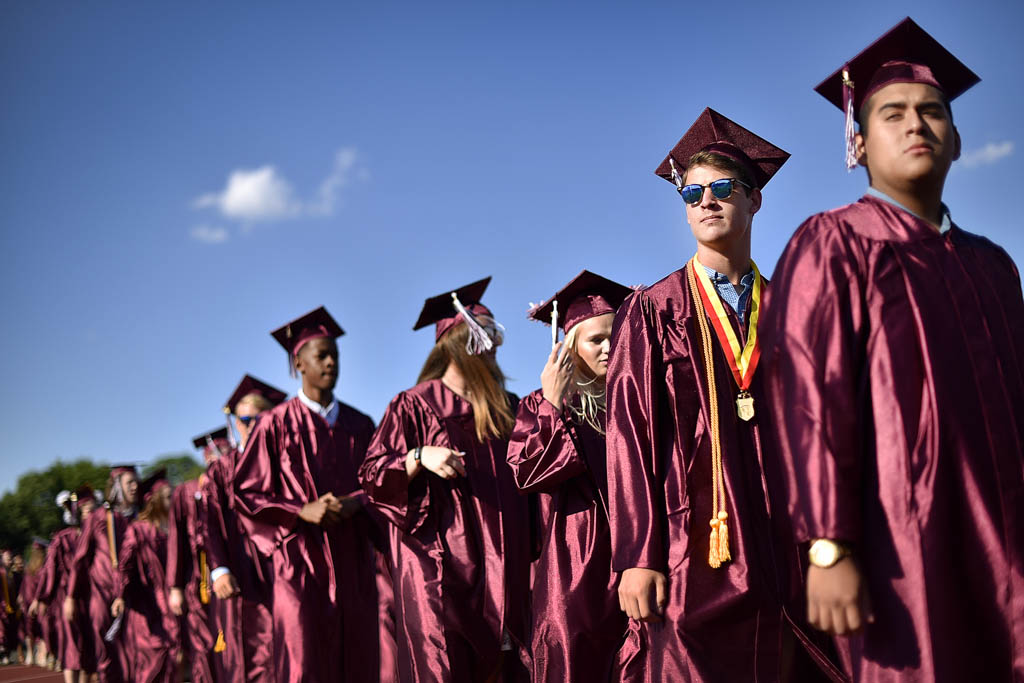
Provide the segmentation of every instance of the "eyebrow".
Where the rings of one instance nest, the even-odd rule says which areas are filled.
[[[905,101],[891,101],[880,105],[875,112],[881,112],[887,109],[892,109],[905,110],[911,106]],[[934,108],[947,109],[941,100],[935,99],[930,99],[917,103],[914,107],[918,109],[924,108],[929,109]]]

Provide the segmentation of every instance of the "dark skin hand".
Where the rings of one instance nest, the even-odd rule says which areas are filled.
[[[305,504],[299,513],[299,517],[310,524],[327,527],[333,526],[340,521],[343,505],[341,501],[331,493],[326,493],[316,500]]]

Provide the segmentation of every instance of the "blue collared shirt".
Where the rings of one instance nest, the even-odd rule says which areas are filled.
[[[864,194],[887,202],[923,220],[928,221],[894,199],[886,194],[870,186],[869,186]],[[945,204],[941,204],[942,218],[939,228],[940,235],[948,232],[951,226],[951,220],[949,211]]]
[[[729,281],[728,277],[708,267],[701,264],[710,279],[716,288],[722,300],[726,302],[737,314],[740,320],[744,320],[744,314],[754,283],[754,273],[752,269],[742,277],[739,286],[739,290]]]

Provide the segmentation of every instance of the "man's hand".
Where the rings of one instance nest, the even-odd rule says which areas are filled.
[[[180,588],[172,587],[169,592],[168,601],[169,607],[172,613],[177,616],[181,616],[184,612],[184,598],[182,590]]]
[[[118,598],[113,601],[111,608],[111,615],[115,618],[119,617],[123,613],[124,609],[125,603],[123,598]]]
[[[70,595],[64,599],[62,608],[63,614],[66,621],[71,622],[74,618],[76,609],[75,608],[75,601]]]
[[[326,493],[316,500],[305,504],[299,513],[299,517],[308,523],[320,526],[331,526],[338,521],[341,505],[337,498],[331,493]]]
[[[220,575],[213,583],[213,589],[215,594],[218,599],[226,600],[236,595],[240,592],[237,582],[232,574],[230,572]]]
[[[845,557],[831,567],[823,568],[812,565],[807,570],[807,595],[808,621],[812,626],[833,635],[851,635],[860,631],[866,623],[873,623],[874,619],[867,590],[861,573],[853,557]]]
[[[665,575],[660,572],[644,568],[631,568],[622,573],[618,590],[620,609],[633,619],[651,623],[658,623],[663,621],[662,616],[668,600],[667,595],[668,584]]]

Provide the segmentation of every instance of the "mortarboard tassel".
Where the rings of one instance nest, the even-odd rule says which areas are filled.
[[[683,183],[682,178],[679,173],[674,162],[674,159],[670,157],[669,159],[671,170],[672,175],[672,179],[676,186],[678,192],[682,193]]]
[[[854,112],[854,82],[850,80],[848,68],[844,68],[842,74],[842,85],[843,99],[845,114],[845,161],[848,171],[852,171],[857,165],[857,157],[855,145]]]
[[[554,348],[557,343],[558,335],[557,327],[558,317],[558,308],[557,299],[552,302],[551,324],[552,330],[552,348]]]
[[[457,312],[461,314],[470,331],[469,339],[467,340],[466,349],[470,355],[478,355],[492,349],[494,345],[493,341],[484,329],[463,305],[459,300],[456,292],[451,293],[453,304]]]

